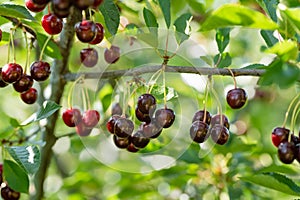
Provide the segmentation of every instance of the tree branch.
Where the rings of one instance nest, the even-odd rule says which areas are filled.
[[[75,81],[78,77],[83,76],[87,79],[109,79],[118,78],[124,76],[136,76],[148,73],[153,73],[161,69],[161,64],[156,66],[151,66],[139,67],[130,69],[122,70],[116,70],[112,71],[108,70],[103,72],[99,72],[77,73],[71,73],[65,74],[64,79],[67,81]],[[190,73],[204,75],[214,75],[231,76],[230,70],[223,68],[204,68],[200,67],[180,66],[166,66],[165,71],[173,73]],[[235,76],[260,76],[265,73],[265,69],[231,69],[231,70]]]

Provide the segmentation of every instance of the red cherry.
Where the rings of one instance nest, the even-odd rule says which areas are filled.
[[[37,4],[35,3],[31,0],[26,0],[25,3],[26,6],[28,10],[32,11],[33,12],[41,12],[45,8],[47,4]]]
[[[80,110],[75,108],[70,108],[66,110],[65,110],[62,115],[62,118],[65,124],[70,127],[74,127],[81,122],[82,117],[81,114]]]
[[[4,81],[3,81],[1,73],[2,75],[2,66],[0,69],[0,87],[2,87],[2,88],[7,86],[9,84],[7,83]]]
[[[49,76],[51,72],[50,68],[50,64],[47,62],[40,61],[36,61],[32,63],[30,67],[30,73],[32,78],[37,81],[45,81]]]
[[[289,137],[290,130],[283,127],[278,127],[274,128],[271,135],[272,137],[272,142],[274,146],[278,147],[281,142],[283,142],[288,141],[288,137]]]
[[[2,30],[0,28],[0,42],[2,39]]]
[[[116,46],[114,46],[112,45],[110,49],[108,49],[106,48],[104,52],[104,57],[106,62],[112,64],[118,61],[120,57],[120,48]]]
[[[30,88],[29,90],[20,94],[21,98],[23,101],[24,102],[27,104],[32,104],[36,102],[37,98],[37,90],[34,88]]]
[[[11,63],[7,64],[3,67],[1,72],[2,80],[8,83],[12,83],[15,82],[20,79],[23,73],[23,69],[22,68],[19,64],[14,63]]]
[[[89,67],[93,67],[97,64],[98,60],[98,52],[93,48],[85,48],[80,51],[80,56],[81,62],[85,65],[83,66]]]
[[[76,132],[78,135],[83,137],[86,136],[90,135],[90,134],[92,130],[92,128],[85,126],[86,125],[82,122],[80,122],[80,123],[76,125]]]
[[[98,123],[100,119],[100,115],[98,111],[96,110],[88,110],[84,112],[82,118],[83,124],[87,127],[91,128],[96,126]]]
[[[93,41],[96,35],[96,26],[94,22],[92,21],[86,20],[82,20],[82,21],[75,24],[75,30],[77,38],[82,42],[87,43]]]
[[[94,39],[89,43],[92,44],[98,44],[103,40],[104,36],[104,29],[102,25],[103,24],[98,23],[94,24],[96,25],[96,35]]]
[[[42,22],[42,26],[47,33],[51,35],[59,34],[62,30],[63,26],[63,22],[62,19],[58,18],[58,17],[51,13],[50,13],[43,16],[41,22]]]
[[[39,5],[44,4],[50,3],[48,2],[51,0],[32,0],[33,2]]]
[[[13,86],[15,90],[16,91],[21,93],[26,91],[30,89],[31,88],[33,84],[33,80],[31,76],[23,74],[21,78],[17,81],[14,84],[13,82]]]

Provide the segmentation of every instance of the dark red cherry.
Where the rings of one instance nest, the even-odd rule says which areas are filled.
[[[227,102],[230,107],[234,109],[238,109],[244,106],[247,100],[247,94],[244,89],[240,88],[234,88],[236,89],[229,90],[226,97]]]
[[[115,133],[115,129],[114,131],[116,121],[122,116],[119,115],[113,115],[113,117],[112,115],[106,124],[106,127],[109,132],[113,134]]]
[[[137,132],[132,135],[132,139],[131,141],[134,146],[134,147],[139,148],[145,148],[148,144],[150,141],[150,139],[146,137],[143,131],[139,130]]]
[[[2,74],[1,76],[2,72],[2,66],[0,69],[0,87],[2,88],[7,86],[9,84],[7,83],[2,80]]]
[[[98,60],[98,52],[93,48],[85,48],[80,51],[80,55],[81,61],[84,65],[84,66],[89,67],[93,67],[97,64]]]
[[[88,127],[92,128],[96,126],[98,123],[100,119],[100,115],[98,111],[96,110],[88,110],[83,113],[82,120],[85,126]]]
[[[230,126],[228,118],[224,115],[220,116],[222,115],[217,114],[217,115],[212,116],[211,121],[211,126],[214,126],[216,124],[220,124],[222,120],[223,125],[228,129],[230,128]]]
[[[113,140],[115,145],[119,148],[124,149],[128,147],[130,145],[131,141],[131,137],[124,138],[120,138],[115,135],[113,135]]]
[[[145,114],[149,114],[152,110],[153,113],[156,108],[156,100],[154,96],[150,94],[146,93],[147,94],[144,94],[140,96],[139,97],[137,101],[137,107],[139,110],[140,111]]]
[[[2,80],[7,83],[11,83],[15,82],[20,79],[23,73],[23,69],[22,68],[19,64],[14,63],[11,63],[7,64],[3,67],[1,72]]]
[[[113,46],[109,47],[111,48],[109,49],[106,48],[104,52],[104,58],[107,63],[112,64],[118,61],[120,57],[120,48],[116,46],[111,45]]]
[[[151,116],[149,114],[145,114],[141,112],[137,107],[135,110],[135,114],[138,120],[142,122],[150,123],[151,121]]]
[[[30,89],[25,92],[24,92],[20,94],[21,98],[23,101],[24,102],[27,104],[32,104],[36,102],[37,98],[37,90],[34,88],[30,88]]]
[[[74,108],[70,108],[66,110],[65,110],[62,115],[62,118],[65,124],[70,127],[74,127],[81,122],[82,118],[81,111],[78,109]]]
[[[145,136],[145,137],[150,138],[157,138],[161,133],[163,129],[163,127],[158,124],[155,119],[151,119],[153,120],[149,123],[143,123],[140,128],[143,132]]]
[[[192,140],[198,143],[202,143],[207,140],[208,136],[209,138],[208,128],[209,128],[208,124],[207,124],[202,121],[194,121],[190,129],[190,136]]]
[[[45,8],[47,4],[37,4],[32,1],[34,0],[26,0],[25,3],[26,6],[28,10],[32,11],[33,12],[41,12]]]
[[[85,20],[80,21],[82,22],[77,22],[75,25],[75,29],[77,38],[82,42],[87,43],[92,42],[96,35],[96,26],[94,22],[93,21]]]
[[[94,9],[98,8],[101,4],[103,1],[104,0],[94,0],[94,2],[92,6]]]
[[[33,2],[39,5],[46,4],[50,2],[50,0],[32,0]]]
[[[93,44],[98,44],[103,40],[104,36],[104,29],[102,25],[103,24],[98,23],[94,24],[96,25],[96,35],[94,39],[90,42],[88,43]]]
[[[7,185],[5,187],[1,188],[1,197],[5,200],[19,200],[20,198],[20,192],[15,191],[12,189]]]
[[[288,141],[288,137],[289,137],[290,130],[283,127],[277,127],[273,129],[272,133],[271,137],[272,135],[272,142],[274,146],[278,147],[280,143],[284,141]]]
[[[205,117],[205,123],[209,125],[210,125],[211,119],[211,114],[207,111],[204,112],[204,110],[201,110],[197,111],[194,115],[192,122],[199,121],[203,121]]]
[[[127,146],[127,151],[134,153],[138,152],[140,150],[134,146],[133,143],[130,143],[128,147]]]
[[[92,0],[73,0],[74,7],[75,5],[78,9],[83,10],[87,9],[88,7],[93,5],[94,1]]]
[[[70,13],[71,1],[69,0],[52,0],[52,8],[53,12],[56,16],[60,18],[64,18],[68,16]]]
[[[114,131],[115,135],[119,136],[117,137],[125,138],[131,135],[134,129],[134,125],[132,121],[126,118],[122,117],[120,117],[120,118],[116,120],[114,127]]]
[[[63,26],[63,22],[62,19],[51,13],[50,13],[43,16],[41,22],[42,22],[42,26],[47,33],[51,35],[59,34],[62,30]]]
[[[112,110],[112,115],[122,115],[123,110],[122,109],[119,103],[115,103],[114,105],[113,103]]]
[[[281,161],[282,162],[286,164],[290,164],[294,161],[295,157],[295,151],[296,149],[294,143],[286,141],[284,141],[280,143],[278,147],[278,156]]]
[[[30,73],[32,78],[37,81],[43,81],[47,80],[51,73],[50,66],[51,65],[47,62],[40,61],[36,61],[32,63],[30,67]]]
[[[155,117],[156,121],[158,124],[160,126],[164,128],[168,128],[174,123],[175,119],[175,114],[173,110],[168,108],[164,108],[166,109],[160,109],[155,112]]]
[[[300,164],[300,145],[296,145],[295,147],[295,151],[294,156],[295,154],[295,158]]]
[[[31,76],[24,74],[23,74],[19,80],[13,83],[13,86],[15,90],[16,91],[21,93],[26,91],[30,89],[31,88],[33,84],[33,80]]]
[[[85,126],[85,125],[82,120],[80,123],[76,125],[76,132],[79,136],[83,137],[85,136],[89,136],[92,130],[92,128]]]
[[[229,133],[228,129],[224,126],[219,124],[215,124],[214,127],[213,125],[209,131],[209,135],[210,134],[213,141],[218,144],[223,145],[228,141],[229,137]]]

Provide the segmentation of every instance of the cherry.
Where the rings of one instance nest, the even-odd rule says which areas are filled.
[[[155,117],[156,121],[158,124],[159,125],[164,128],[168,128],[174,123],[175,119],[175,114],[173,110],[172,109],[164,108],[165,109],[160,109],[155,112]]]
[[[2,30],[0,28],[0,42],[2,39]]]
[[[115,103],[112,107],[112,115],[122,115],[122,111],[123,112],[121,107],[119,103]]]
[[[34,3],[39,5],[46,4],[50,2],[50,0],[32,0]]]
[[[64,18],[68,16],[70,12],[71,2],[70,0],[52,0],[52,8],[54,9],[52,9],[55,15],[60,18]]]
[[[150,123],[143,123],[140,128],[143,132],[145,135],[145,137],[150,138],[156,138],[161,134],[163,127],[162,127],[159,125],[158,124],[154,118]]]
[[[15,191],[8,186],[7,185],[1,189],[1,197],[5,200],[18,200],[20,197],[20,193]]]
[[[113,140],[115,145],[119,148],[124,149],[128,147],[131,142],[131,137],[125,138],[120,138],[115,135],[113,135]]]
[[[289,134],[290,130],[283,127],[277,127],[273,129],[272,134],[272,142],[274,146],[278,147],[280,143],[284,141],[288,141]]]
[[[134,125],[132,121],[126,118],[122,117],[120,117],[120,118],[116,120],[114,127],[114,134],[121,138],[125,138],[131,135],[134,129]]]
[[[93,5],[94,1],[92,0],[75,0],[73,1],[74,7],[75,5],[78,9],[83,10],[87,9],[88,7]]]
[[[229,137],[229,133],[228,129],[224,126],[219,124],[215,124],[209,131],[210,131],[210,134],[213,141],[218,144],[222,145],[226,143],[228,141]]]
[[[113,115],[113,117],[112,115],[106,124],[106,127],[109,132],[113,134],[115,133],[115,124],[117,120],[122,116],[119,115]]]
[[[30,89],[25,92],[24,92],[20,94],[21,98],[23,101],[24,102],[27,104],[32,104],[36,102],[37,98],[37,90],[34,88],[30,88]]]
[[[227,102],[230,107],[234,109],[238,109],[244,106],[247,100],[247,95],[244,89],[240,88],[236,88],[229,90],[226,97]]]
[[[65,110],[62,115],[62,118],[65,124],[70,127],[74,127],[81,122],[82,118],[80,110],[75,108],[70,108],[66,110]]]
[[[211,121],[211,114],[207,111],[204,112],[204,110],[200,110],[198,111],[194,114],[194,116],[192,122],[199,121],[203,121],[204,119],[204,113],[206,116],[205,115],[206,120],[205,118],[205,123],[209,125]]]
[[[281,161],[282,162],[286,164],[290,164],[294,161],[295,157],[295,144],[292,142],[284,141],[280,143],[278,147],[278,156]]]
[[[16,91],[21,93],[26,91],[30,89],[31,88],[33,84],[33,80],[31,76],[24,74],[23,74],[19,80],[13,83],[13,86],[15,90]]]
[[[153,112],[156,108],[156,100],[154,96],[150,94],[146,93],[147,94],[142,94],[142,95],[138,97],[137,103],[137,107],[139,110],[140,111],[144,114],[148,114],[152,111]]]
[[[51,74],[50,65],[48,62],[38,61],[36,61],[32,63],[30,67],[30,73],[32,78],[37,81],[43,81],[47,80],[50,74]]]
[[[101,4],[103,1],[104,0],[94,0],[94,2],[92,6],[94,9],[98,8]]]
[[[12,83],[15,82],[20,79],[23,73],[23,69],[22,68],[19,64],[14,63],[11,63],[7,64],[3,67],[1,72],[2,80],[8,83]]]
[[[217,115],[212,116],[211,121],[211,125],[214,126],[216,124],[220,124],[222,120],[224,126],[228,129],[230,128],[230,126],[228,118],[224,115],[220,116],[222,115],[217,114]]]
[[[300,164],[300,147],[298,144],[295,148],[295,154],[294,152],[295,156],[295,158]]]
[[[190,136],[193,141],[198,143],[202,143],[207,140],[208,136],[209,138],[208,129],[209,128],[208,124],[207,124],[202,121],[194,121],[190,129]]]
[[[86,125],[82,122],[84,121],[82,121],[77,124],[76,125],[76,132],[78,135],[83,137],[86,136],[90,135],[90,134],[92,130],[92,128],[85,126]]]
[[[93,48],[85,48],[80,51],[80,55],[81,61],[86,67],[93,67],[97,64],[98,60],[98,52]]]
[[[90,128],[95,127],[98,123],[100,119],[100,115],[98,111],[96,110],[88,110],[83,113],[82,120],[85,126]]]
[[[88,43],[93,44],[98,44],[103,40],[104,36],[104,29],[102,25],[103,24],[98,23],[94,24],[96,25],[96,35],[94,39],[90,42]]]
[[[1,76],[2,72],[2,66],[0,69],[0,87],[2,87],[2,88],[7,86],[9,84],[5,82],[2,80],[2,74]]]
[[[139,149],[134,146],[133,143],[130,143],[128,147],[127,146],[127,151],[134,153],[139,151]]]
[[[151,122],[151,118],[149,114],[145,114],[141,112],[137,107],[135,110],[135,114],[138,120],[142,122],[150,123]]]
[[[41,22],[42,22],[42,26],[47,33],[51,35],[59,34],[62,30],[63,26],[63,22],[62,19],[51,13],[50,13],[43,16]]]
[[[96,26],[94,22],[93,21],[85,20],[80,21],[82,22],[77,22],[75,25],[75,29],[77,38],[82,42],[87,43],[92,42],[96,35]]]
[[[41,12],[45,8],[47,4],[37,4],[32,1],[34,0],[26,0],[25,3],[26,6],[28,10],[32,11],[33,12]]]
[[[109,47],[111,48],[109,49],[106,48],[104,52],[104,58],[107,63],[112,64],[118,61],[120,57],[120,48],[116,46],[111,45],[113,46]]]
[[[139,148],[145,148],[148,144],[150,141],[150,139],[145,136],[144,132],[143,132],[140,130],[137,131],[137,132],[133,134],[132,139],[131,141],[134,146],[134,147]]]

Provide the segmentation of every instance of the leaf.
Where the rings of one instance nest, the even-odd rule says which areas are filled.
[[[164,89],[163,85],[159,85],[155,84],[152,89],[151,92],[151,94],[155,96],[159,104],[160,100],[163,101],[164,97]],[[174,99],[178,98],[178,94],[175,90],[174,88],[170,87],[166,87],[166,100],[169,101],[173,100]]]
[[[37,146],[15,146],[11,147],[7,147],[6,149],[12,157],[27,173],[32,174],[36,173],[40,165],[40,152]]]
[[[214,58],[214,64],[215,64],[217,68],[224,68],[230,66],[232,62],[232,59],[229,53],[227,52],[223,52],[225,53],[217,54]]]
[[[278,41],[278,39],[273,36],[273,31],[265,30],[261,30],[260,33],[266,43],[268,47],[271,47],[275,45]]]
[[[193,10],[199,14],[204,14],[206,10],[205,7],[205,5],[204,4],[199,2],[200,1],[194,0],[187,0],[187,2],[192,10]]]
[[[298,56],[298,49],[297,42],[284,40],[283,42],[277,43],[273,46],[265,51],[267,53],[272,53],[277,55],[284,61],[293,60],[297,58]]]
[[[171,20],[171,16],[170,11],[171,5],[170,0],[158,0],[160,6],[164,16],[164,18],[168,29],[170,26]]]
[[[190,27],[189,23],[192,17],[193,16],[189,13],[185,13],[180,16],[175,20],[174,24],[176,32],[175,36],[176,36],[177,43],[180,44],[184,41],[188,39],[189,38],[189,34],[186,32],[189,32],[189,30],[187,31],[185,30],[190,29]]]
[[[300,8],[296,8],[294,9],[287,9],[282,11],[287,17],[290,22],[298,29],[299,32],[300,30]]]
[[[151,11],[146,8],[143,9],[143,14],[145,22],[148,28],[155,27],[157,28],[158,26],[158,24],[154,15],[152,12],[153,11]]]
[[[261,13],[257,11],[251,9],[237,4],[225,4],[216,10],[205,20],[200,29],[202,31],[207,31],[215,29],[224,27],[241,26],[246,27],[263,29],[270,30],[274,30],[278,28],[278,25],[274,22]]]
[[[52,101],[47,101],[43,103],[43,106],[38,113],[36,118],[35,121],[39,121],[43,119],[48,118],[50,116],[62,107],[62,106],[59,105]]]
[[[271,172],[266,172],[268,173],[255,174],[250,176],[244,177],[239,178],[244,181],[250,182],[261,186],[279,191],[287,194],[300,196],[300,187],[294,183],[291,179],[287,178],[287,177],[277,173]]]
[[[62,57],[60,50],[57,44],[52,40],[50,40],[47,45],[44,51],[44,53],[48,56],[52,58],[61,59]],[[40,47],[41,48],[42,48],[48,38],[49,37],[40,33],[37,33],[37,40]]]
[[[14,190],[23,193],[28,193],[29,187],[29,180],[28,176],[24,170],[17,164],[14,162],[10,160],[4,160],[3,170],[5,179],[10,187]]]
[[[14,118],[10,118],[10,125],[15,128],[19,127],[20,125],[18,121],[16,121],[18,120]]]
[[[0,7],[0,15],[3,16],[10,17],[14,18],[27,19],[34,21],[35,21],[35,19],[25,7],[20,5],[10,4],[1,4]]]
[[[220,53],[224,53],[223,52],[229,43],[230,37],[230,30],[232,29],[228,28],[220,28],[222,29],[218,29],[216,35],[216,40],[218,47]]]
[[[274,22],[277,22],[277,18],[276,11],[277,5],[279,4],[279,0],[257,0],[257,1],[260,5],[268,14]]]
[[[260,64],[252,64],[248,65],[242,68],[243,69],[265,69],[268,67],[266,65]]]
[[[113,0],[104,0],[102,4],[100,5],[99,9],[101,12],[104,18],[105,23],[108,30],[112,35],[115,35],[117,32],[119,26],[120,18],[120,14],[118,8],[114,3]]]

